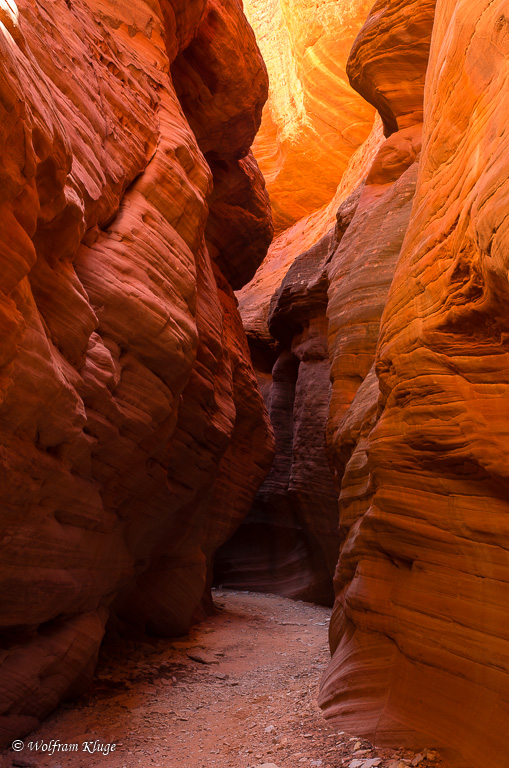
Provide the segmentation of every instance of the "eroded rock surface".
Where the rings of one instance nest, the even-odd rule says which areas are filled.
[[[272,234],[266,191],[250,149],[267,91],[265,71],[237,0],[165,0],[124,4],[111,0],[2,4],[1,19],[0,319],[1,593],[0,738],[4,743],[29,730],[63,698],[75,695],[89,682],[107,621],[143,633],[176,635],[209,610],[212,563],[221,582],[328,602],[337,547],[341,546],[330,635],[333,657],[321,683],[320,702],[331,723],[381,744],[442,747],[464,768],[503,765],[508,753],[509,643],[507,617],[509,487],[507,474],[508,402],[506,105],[508,36],[507,0],[442,0],[435,16],[432,0],[379,0],[354,42],[347,69],[351,82],[383,118],[351,161],[328,205],[351,150],[367,135],[372,110],[356,98],[343,117],[332,94],[346,104],[340,47],[357,32],[364,4],[266,2],[267,19],[280,36],[270,66],[284,59],[282,113],[316,163],[312,172],[297,163],[271,103],[258,145],[282,225],[307,214],[275,240],[263,265],[256,271]],[[276,434],[277,456],[244,527],[230,540],[268,470],[272,453],[271,429],[259,389],[268,403]],[[233,293],[255,274],[238,296],[257,371],[253,372]],[[253,20],[262,5],[248,0]]]
[[[63,698],[76,694],[89,681],[108,617],[143,631],[168,635],[184,632],[201,607],[210,555],[240,521],[272,460],[271,430],[248,357],[247,346],[228,279],[237,287],[256,270],[273,232],[262,178],[249,152],[267,92],[266,71],[239,2],[206,0],[120,3],[108,0],[58,1],[1,5],[1,30],[0,315],[1,568],[0,741],[5,742],[31,729]],[[240,458],[250,465],[248,477],[239,466]]]
[[[383,120],[386,136],[396,131],[422,122],[423,98],[430,44],[430,25],[433,21],[436,0],[377,0],[371,9],[368,18],[353,45],[346,68],[351,85],[377,109]]]
[[[507,80],[506,3],[452,1],[438,4],[426,84],[427,105],[423,131],[423,152],[414,205],[382,322],[376,362],[380,394],[370,396],[366,379],[364,421],[355,428],[361,435],[346,471],[342,516],[347,529],[337,576],[338,597],[331,632],[335,653],[321,690],[327,713],[345,724],[364,721],[365,732],[374,732],[380,740],[432,739],[453,749],[461,765],[488,766],[505,761],[509,745],[506,727],[509,672],[507,605],[509,509],[505,455],[507,443],[507,374],[506,321],[509,293],[506,258],[508,196],[504,157],[507,151],[507,132],[501,123]]]
[[[269,99],[265,108],[261,128],[254,145],[254,152],[266,179],[273,207],[276,232],[280,233],[300,219],[329,203],[353,153],[369,135],[374,109],[351,88],[345,70],[350,48],[372,5],[371,0],[348,2],[341,0],[245,0],[246,13],[254,29],[269,72],[271,86]]]
[[[386,138],[366,173],[341,201],[335,235],[313,229],[315,219],[305,219],[276,240],[267,259],[239,296],[252,347],[271,351],[276,358],[272,386],[267,371],[262,371],[279,442],[277,459],[265,487],[287,504],[297,452],[296,430],[312,431],[319,408],[312,407],[296,427],[297,382],[302,361],[295,352],[325,310],[332,387],[327,432],[327,451],[339,493],[341,555],[335,577],[336,602],[331,623],[332,659],[321,686],[320,701],[327,717],[343,729],[355,728],[380,743],[441,746],[457,764],[482,768],[505,761],[507,753],[508,634],[506,616],[508,487],[505,457],[507,438],[507,264],[506,223],[508,204],[503,158],[507,148],[503,100],[506,89],[506,3],[450,1],[435,5],[427,0],[386,0],[376,3],[353,46],[347,69],[352,83],[380,112]],[[313,344],[328,357],[317,332]],[[316,462],[311,439],[309,459]]]

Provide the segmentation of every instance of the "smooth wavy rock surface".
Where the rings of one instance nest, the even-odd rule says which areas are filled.
[[[228,279],[238,286],[252,274],[263,257],[273,232],[262,178],[249,152],[267,93],[267,77],[255,40],[237,0],[156,1],[56,0],[50,3],[2,3],[0,14],[1,76],[0,165],[0,376],[1,536],[0,605],[2,648],[0,659],[0,741],[7,742],[31,729],[62,699],[76,694],[90,679],[108,616],[144,631],[173,635],[185,631],[200,607],[206,584],[207,559],[243,517],[271,462],[271,429],[249,360],[246,342]],[[250,466],[247,475],[238,464],[242,455]],[[241,261],[244,240],[250,255]]]
[[[268,318],[271,299],[278,291],[287,273],[297,258],[314,245],[335,226],[338,209],[366,177],[384,139],[382,122],[377,118],[368,138],[352,156],[331,200],[316,211],[301,219],[273,240],[266,256],[253,277],[237,294],[242,321],[251,344],[263,347],[274,344],[274,339],[268,329]]]
[[[348,61],[346,69],[351,85],[377,109],[383,120],[386,136],[395,131],[422,122],[424,91],[429,53],[431,27],[433,23],[436,0],[377,0],[371,10],[367,20],[354,42]]]
[[[423,145],[415,197],[378,334],[370,334],[368,357],[365,333],[350,342],[341,334],[332,341],[334,382],[346,379],[332,408],[329,435],[341,481],[340,512],[344,538],[336,578],[336,603],[331,625],[332,661],[322,681],[320,698],[326,714],[345,730],[354,725],[380,742],[432,743],[449,750],[452,763],[481,768],[505,763],[508,754],[509,626],[507,618],[509,572],[508,391],[507,307],[509,298],[507,214],[509,203],[506,163],[508,134],[505,120],[509,34],[506,2],[447,0],[438,2],[425,87]],[[403,135],[422,110],[375,62],[383,57],[382,50],[367,51],[376,23],[385,24],[392,5],[418,19],[415,3],[377,3],[364,36],[365,53],[354,47],[352,66],[363,59],[374,89],[390,101],[385,112],[386,128],[403,126]],[[329,303],[330,324],[348,322],[350,299],[333,294]],[[397,215],[397,197],[388,208],[386,222]],[[361,368],[348,375],[350,353]],[[363,292],[371,296],[369,262]],[[385,240],[377,250],[383,272]],[[396,17],[388,36],[396,34],[399,24]],[[396,55],[396,44],[386,56]],[[355,291],[355,273],[349,281]]]
[[[255,32],[269,73],[270,93],[264,112],[261,129],[254,143],[254,153],[265,176],[273,208],[276,233],[280,233],[296,222],[329,202],[352,155],[368,136],[373,119],[373,109],[350,86],[346,72],[346,64],[351,46],[372,5],[371,0],[245,0],[244,7]]]

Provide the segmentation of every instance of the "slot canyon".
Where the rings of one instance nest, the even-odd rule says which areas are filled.
[[[0,0],[0,768],[148,768],[509,768],[509,127],[509,0],[257,0]],[[30,739],[73,741],[74,727],[95,735],[126,728],[120,746],[109,754],[28,749]],[[136,711],[153,741],[143,754],[133,747]]]

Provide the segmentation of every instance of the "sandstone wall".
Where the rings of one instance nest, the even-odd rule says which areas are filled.
[[[332,661],[324,677],[320,697],[326,715],[345,729],[353,727],[380,742],[439,745],[455,763],[482,768],[505,762],[508,749],[509,642],[507,612],[509,490],[505,457],[507,441],[507,372],[506,321],[509,292],[506,258],[507,212],[505,97],[507,86],[507,3],[447,1],[437,3],[424,103],[423,147],[413,206],[402,221],[401,196],[389,201],[374,262],[366,252],[362,286],[353,274],[348,287],[344,276],[329,296],[332,366],[335,390],[328,435],[338,474],[342,479],[340,510],[343,543],[335,580],[336,603],[331,624]],[[352,77],[366,96],[377,101],[387,130],[405,137],[422,110],[414,92],[409,100],[407,82],[422,84],[423,77],[409,77],[406,61],[422,61],[422,27],[426,3],[377,3],[352,52],[349,66]],[[391,224],[401,245],[379,332],[357,334],[349,341],[340,330],[349,317],[352,291],[361,291],[370,307],[375,261],[385,262]],[[357,253],[370,246],[368,238],[359,229]],[[410,34],[419,31],[418,56],[414,58]],[[399,37],[399,43],[382,46],[384,35]],[[409,168],[393,186],[394,192],[412,172]],[[400,67],[395,71],[389,57],[397,54]],[[394,77],[395,72],[404,74],[401,89]]]
[[[276,440],[276,456],[270,472],[257,495],[253,508],[234,537],[219,550],[216,557],[216,581],[227,586],[271,592],[325,604],[332,604],[332,577],[338,554],[337,523],[337,498],[325,453],[324,435],[330,391],[326,317],[327,283],[323,273],[331,239],[329,234],[307,253],[297,258],[273,299],[268,325],[272,335],[280,341],[276,360],[271,372],[271,384],[267,400]]]
[[[273,234],[263,180],[249,151],[267,94],[267,75],[238,0],[153,0],[119,3],[112,0],[57,0],[43,4],[24,2],[1,6],[0,232],[0,500],[0,615],[2,646],[0,660],[0,741],[7,743],[31,729],[62,699],[76,694],[90,679],[108,617],[143,631],[169,635],[184,632],[199,611],[207,579],[207,558],[240,522],[272,459],[272,433],[253,373],[229,280],[238,288],[254,272]],[[249,465],[248,474],[238,468],[241,456]]]
[[[254,143],[254,152],[266,179],[273,207],[276,232],[280,232],[330,201],[353,153],[368,136],[373,118],[373,109],[351,88],[345,70],[350,48],[372,4],[371,0],[244,0],[245,11],[254,29],[269,72],[270,96],[264,111],[261,129]]]
[[[326,716],[340,727],[381,743],[440,746],[453,764],[479,768],[505,763],[508,747],[506,730],[508,692],[507,551],[509,493],[505,457],[507,438],[507,311],[506,216],[508,203],[505,167],[506,138],[505,119],[507,2],[444,0],[436,5],[430,0],[382,0],[376,2],[352,47],[347,69],[352,84],[380,113],[386,138],[360,150],[359,176],[336,197],[337,223],[333,234],[331,207],[305,217],[276,239],[252,281],[239,294],[241,310],[276,431],[277,456],[247,521],[252,528],[236,546],[248,553],[256,525],[265,524],[264,536],[282,526],[286,533],[274,537],[273,552],[280,552],[278,588],[288,594],[315,585],[309,549],[316,534],[300,520],[298,536],[289,536],[301,501],[290,490],[299,469],[299,435],[306,434],[309,464],[319,478],[329,460],[339,500],[340,556],[334,582],[336,596],[330,631],[333,658],[321,685],[320,700]],[[296,406],[302,359],[295,353],[313,330],[314,367],[330,365],[331,385],[326,454],[315,455],[313,438],[327,393],[306,410]],[[224,550],[223,573],[262,586],[272,562],[258,552],[242,573],[233,541]],[[312,514],[316,528],[327,505],[310,482],[317,502]],[[320,393],[320,378],[315,372],[312,392]],[[322,333],[328,333],[328,363]],[[331,504],[326,517],[333,532]]]

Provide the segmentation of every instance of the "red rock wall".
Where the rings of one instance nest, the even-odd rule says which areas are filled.
[[[325,256],[316,244],[324,234],[316,217],[308,217],[278,238],[252,281],[239,294],[244,321],[258,362],[277,354],[272,383],[264,364],[258,364],[276,430],[277,457],[262,491],[273,506],[255,507],[246,522],[243,557],[254,537],[255,523],[274,533],[273,556],[280,570],[258,551],[244,568],[244,585],[258,587],[268,581],[288,594],[314,582],[307,548],[315,533],[301,524],[299,538],[288,535],[300,501],[288,490],[298,473],[298,434],[305,435],[312,477],[318,477],[324,463],[313,454],[316,405],[305,410],[295,407],[302,360],[294,353],[324,312],[323,285],[328,286],[326,330],[332,383],[326,443],[339,494],[341,553],[334,581],[336,599],[331,624],[332,660],[321,685],[320,702],[327,716],[342,729],[362,734],[379,743],[439,746],[454,764],[483,768],[506,763],[509,654],[506,587],[509,490],[504,456],[507,439],[507,307],[506,220],[505,123],[507,2],[446,0],[437,5],[427,0],[380,0],[354,43],[347,69],[353,86],[381,112],[386,139],[369,169],[340,201],[335,239]],[[239,551],[229,542],[221,576],[240,578]],[[315,372],[313,393],[321,391]],[[315,509],[313,524],[318,525],[320,510]]]
[[[0,739],[3,743],[33,728],[61,699],[76,694],[90,679],[108,616],[144,631],[173,635],[185,631],[199,611],[207,579],[207,559],[239,523],[271,462],[271,429],[255,381],[229,280],[238,287],[255,270],[273,234],[263,181],[249,153],[267,91],[266,72],[239,2],[165,0],[120,4],[111,0],[57,1],[40,6],[27,1],[1,11],[0,232],[0,316],[1,594]],[[250,464],[246,476],[239,471],[237,448]],[[242,57],[224,59],[228,50],[242,51]]]
[[[324,677],[319,699],[326,715],[346,730],[352,728],[380,742],[440,746],[455,764],[480,768],[506,763],[508,751],[509,629],[507,614],[509,489],[505,456],[507,441],[507,304],[509,297],[506,257],[507,209],[505,99],[507,88],[507,2],[448,0],[437,4],[424,101],[423,147],[413,205],[403,218],[400,194],[390,201],[380,225],[381,241],[373,250],[369,226],[358,231],[357,254],[363,251],[364,279],[339,272],[337,289],[329,294],[334,389],[329,438],[338,476],[342,477],[340,509],[343,543],[335,580],[336,602],[331,625],[332,661]],[[404,75],[401,91],[377,40],[396,35],[401,42],[385,47],[393,53],[407,44],[412,61],[412,29],[420,29],[418,46],[422,52],[422,23],[414,3],[379,3],[354,47],[349,69],[366,94],[383,94],[380,105],[387,131],[403,126],[398,135],[408,138],[409,125],[422,113],[415,94],[407,100],[407,67],[396,70]],[[383,276],[391,225],[402,250],[393,246],[394,281],[387,280],[381,329],[344,336],[354,292],[362,292],[370,308],[374,273]],[[392,196],[412,171],[411,167],[392,186]],[[356,219],[341,242],[343,248]],[[391,5],[396,13],[389,26]]]
[[[251,342],[268,347],[267,333],[279,343],[267,402],[276,437],[276,457],[270,473],[259,492],[253,508],[235,537],[218,552],[215,577],[222,585],[270,591],[327,604],[331,601],[331,584],[346,523],[338,533],[338,498],[344,466],[356,441],[356,433],[343,434],[343,422],[358,389],[373,367],[381,317],[410,214],[415,189],[421,130],[418,124],[399,131],[381,144],[377,131],[365,148],[367,157],[374,157],[367,179],[352,172],[350,180],[358,185],[337,210],[336,227],[294,260],[272,298],[260,303],[260,287],[269,286],[281,267],[273,254],[276,244],[251,283],[241,293],[241,308]],[[263,306],[267,313],[266,332],[263,328]],[[253,298],[258,292],[258,304],[254,306]],[[291,250],[283,245],[280,253]]]

